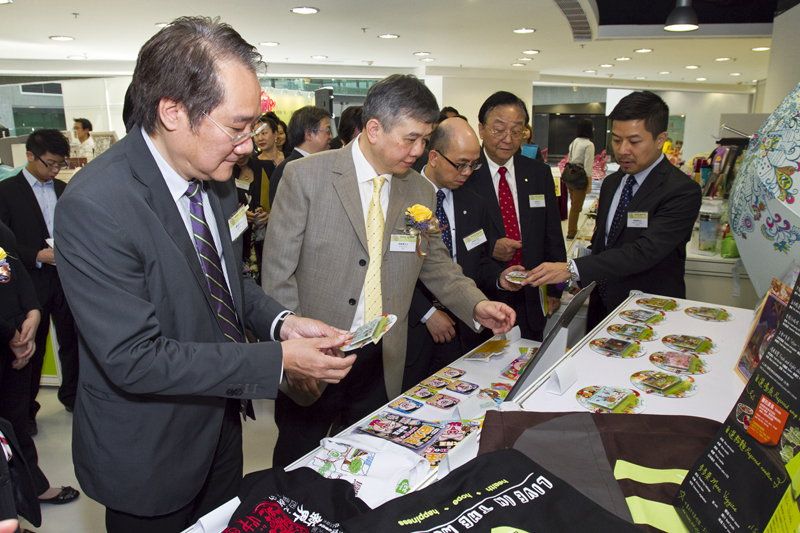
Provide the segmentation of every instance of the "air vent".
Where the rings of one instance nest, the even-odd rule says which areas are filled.
[[[574,41],[590,41],[592,38],[591,28],[587,17],[578,0],[554,0],[556,5],[559,7],[566,18],[571,28]]]

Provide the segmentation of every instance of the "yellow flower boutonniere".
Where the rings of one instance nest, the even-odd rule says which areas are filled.
[[[8,283],[11,278],[11,268],[9,263],[7,259],[7,252],[0,246],[0,283]]]
[[[7,255],[6,251],[1,247],[0,248],[0,261],[2,261],[6,259]]]
[[[431,235],[438,235],[444,229],[428,207],[420,204],[414,204],[406,209],[406,231],[410,234],[416,236],[416,252],[421,257],[427,256],[427,249],[429,245],[429,239]]]

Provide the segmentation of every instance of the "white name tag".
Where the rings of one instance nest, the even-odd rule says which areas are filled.
[[[479,229],[473,233],[463,238],[463,241],[467,251],[470,251],[483,243],[487,242],[487,237],[486,237],[483,229]]]
[[[416,237],[412,235],[402,234],[392,234],[390,238],[390,251],[399,252],[416,252]]]
[[[232,241],[235,241],[246,230],[248,225],[246,216],[247,206],[243,205],[229,218],[228,223]]]
[[[627,212],[627,227],[632,228],[648,228],[648,212]]]
[[[545,207],[545,194],[530,194],[529,197],[529,208],[541,208]]]
[[[238,189],[249,190],[250,186],[251,183],[240,179],[236,179],[235,182],[236,186]]]

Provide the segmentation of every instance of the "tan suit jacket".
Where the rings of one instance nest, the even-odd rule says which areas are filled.
[[[369,261],[365,223],[352,154],[352,145],[340,149],[328,151],[300,159],[287,165],[272,209],[263,251],[262,288],[276,300],[299,315],[318,319],[346,331],[351,327]],[[383,311],[398,316],[397,323],[383,339],[383,360],[386,391],[389,398],[397,396],[401,391],[406,352],[408,313],[416,282],[419,278],[443,304],[467,324],[473,324],[474,305],[487,298],[452,260],[440,238],[431,238],[428,256],[420,257],[415,253],[390,251],[390,236],[406,230],[405,209],[414,204],[421,204],[435,210],[435,195],[428,181],[411,169],[405,175],[393,176],[385,225],[381,274]]]

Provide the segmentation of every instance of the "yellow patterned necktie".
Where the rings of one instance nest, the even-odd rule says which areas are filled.
[[[364,320],[366,322],[383,313],[382,312],[381,271],[384,227],[384,218],[380,196],[385,177],[378,176],[372,179],[373,191],[367,214],[367,222],[366,227],[369,258],[369,263],[366,274],[364,290],[365,294],[365,301]]]

